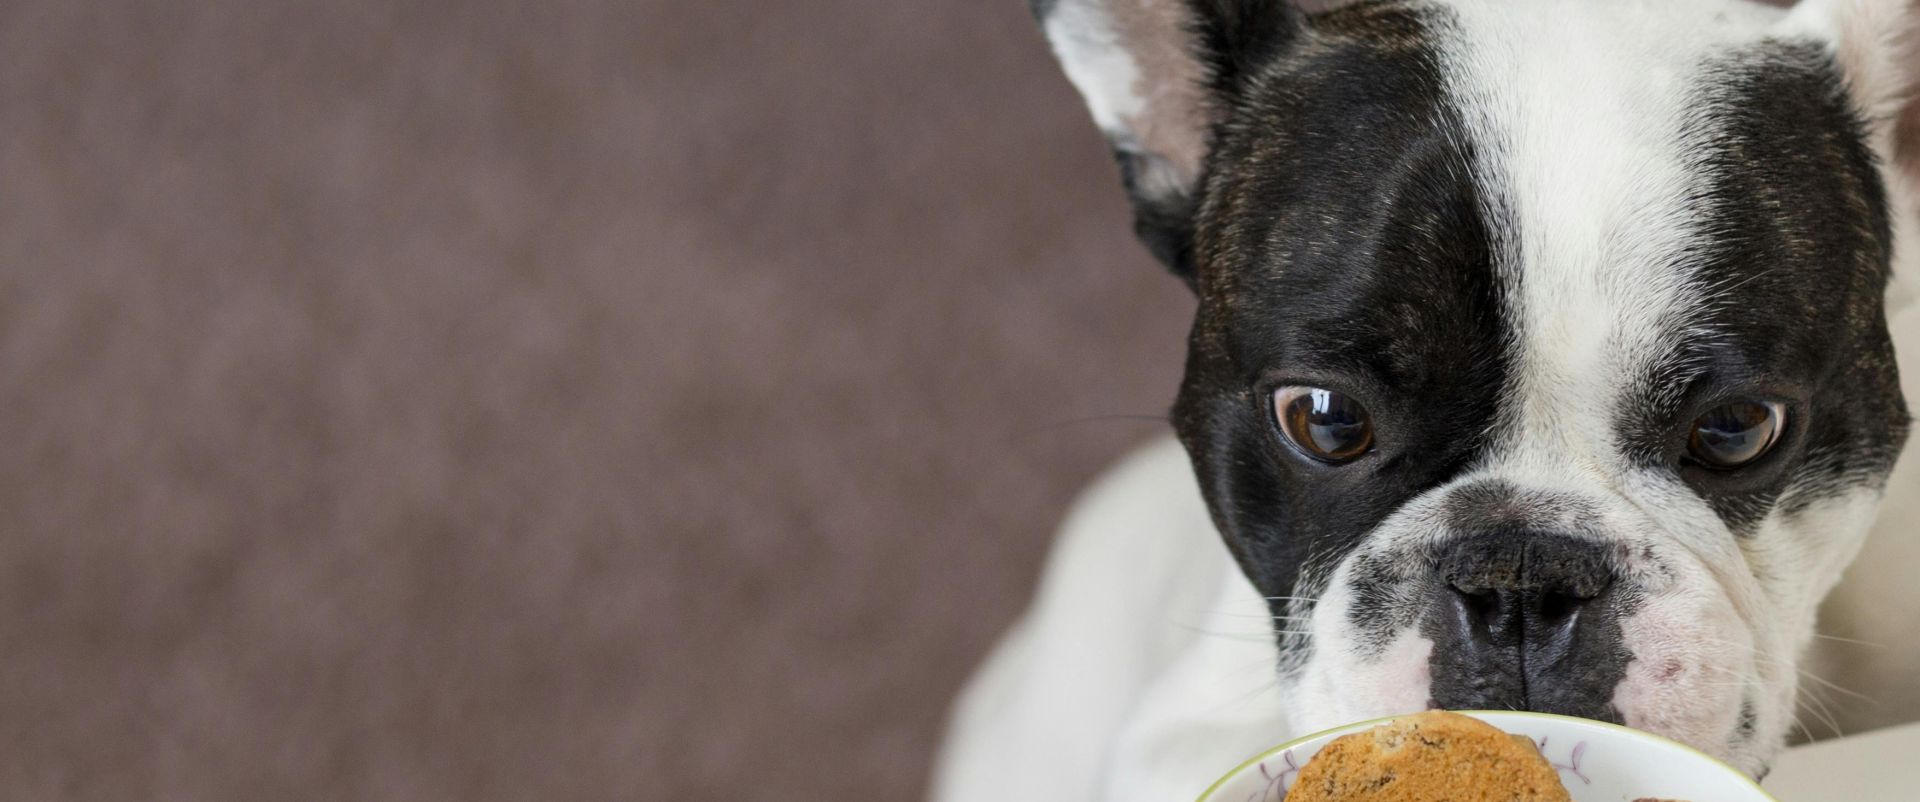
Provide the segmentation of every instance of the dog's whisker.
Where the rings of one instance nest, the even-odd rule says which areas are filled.
[[[1805,725],[1797,713],[1791,714],[1791,725],[1793,729],[1797,729],[1805,739],[1810,741],[1816,740],[1812,733]]]
[[[1835,737],[1843,737],[1844,734],[1832,712],[1828,706],[1816,696],[1812,694],[1804,694],[1800,697],[1804,705],[1806,701],[1810,700],[1815,704],[1809,705],[1810,710],[1820,717],[1822,723],[1832,730]]]
[[[1272,635],[1265,631],[1256,631],[1251,629],[1243,631],[1232,632],[1214,629],[1199,625],[1179,623],[1173,625],[1184,631],[1203,636],[1250,642],[1270,642]]]
[[[1837,738],[1842,731],[1830,710],[1825,708],[1824,703],[1808,694],[1802,694],[1796,701],[1795,708],[1788,711],[1790,731],[1798,731],[1805,740],[1814,741],[1819,739],[1800,714],[1802,710],[1817,717],[1820,723],[1832,730]],[[1749,676],[1742,676],[1736,671],[1717,666],[1703,665],[1701,669],[1739,677],[1738,681],[1700,683],[1698,687],[1719,688],[1765,689],[1760,682]]]
[[[1082,424],[1128,421],[1148,421],[1171,425],[1169,417],[1165,415],[1125,414],[1109,414],[1107,415],[1095,415],[1059,420],[1013,431],[1014,435],[1022,438],[1055,431],[1059,429]]]
[[[1818,633],[1814,633],[1813,637],[1823,640],[1880,649],[1888,648],[1886,644]]]
[[[1879,703],[1875,698],[1838,684],[1817,675],[1788,658],[1766,654],[1756,647],[1734,641],[1710,637],[1701,637],[1703,642],[1734,646],[1745,649],[1748,655],[1762,662],[1769,663],[1778,667],[1791,668],[1801,677],[1833,691],[1872,704]],[[1704,664],[1698,667],[1709,672],[1736,674],[1737,670]],[[1802,689],[1810,693],[1815,691],[1815,687],[1803,685]]]
[[[1734,647],[1747,656],[1759,659],[1780,666],[1794,666],[1796,662],[1786,657],[1769,653],[1753,644],[1709,636],[1697,636],[1696,639],[1703,643],[1716,644]]]
[[[1233,698],[1222,700],[1215,709],[1222,711],[1232,710],[1243,706],[1257,696],[1277,686],[1279,682],[1277,675],[1270,677],[1262,683],[1243,693],[1237,695]]]
[[[1839,726],[1837,719],[1828,701],[1817,687],[1803,685],[1799,688],[1800,692],[1797,696],[1796,707],[1803,707],[1813,714],[1839,738],[1844,734]]]
[[[1818,676],[1804,669],[1797,669],[1802,677],[1812,680],[1820,685],[1832,690],[1866,702],[1870,704],[1878,704],[1877,700],[1871,697]]]
[[[1250,643],[1258,643],[1267,644],[1272,642],[1270,637],[1265,636],[1203,631],[1197,631],[1195,633],[1206,637]]]

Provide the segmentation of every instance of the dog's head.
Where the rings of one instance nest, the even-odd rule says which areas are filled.
[[[1304,729],[1435,706],[1553,711],[1616,721],[1675,736],[1759,773],[1786,738],[1816,607],[1858,549],[1909,427],[1885,317],[1890,275],[1920,252],[1913,182],[1894,167],[1892,112],[1920,71],[1898,35],[1914,21],[1903,0],[1812,0],[1791,12],[1728,0],[1371,2],[1308,16],[1274,0],[1039,0],[1035,10],[1062,63],[1115,149],[1144,241],[1197,291],[1200,304],[1174,420],[1227,545],[1275,613],[1288,706]]]

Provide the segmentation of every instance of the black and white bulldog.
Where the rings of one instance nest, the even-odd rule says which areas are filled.
[[[1912,479],[1896,471],[1910,428],[1895,345],[1920,350],[1920,322],[1904,324],[1905,282],[1920,279],[1920,178],[1896,151],[1897,114],[1920,75],[1920,51],[1907,50],[1919,13],[1907,0],[1807,0],[1791,10],[1730,0],[1381,0],[1307,14],[1277,0],[1037,0],[1036,16],[1117,157],[1144,242],[1198,294],[1198,310],[1172,420],[1182,448],[1149,448],[1098,486],[1069,521],[1034,607],[963,697],[934,784],[940,801],[1188,799],[1239,758],[1293,736],[1342,723],[1434,707],[1548,711],[1624,723],[1682,740],[1759,776],[1794,732],[1819,610],[1873,531],[1879,556],[1842,609],[1883,653],[1827,664],[1889,698],[1872,715],[1920,715],[1920,581]]]

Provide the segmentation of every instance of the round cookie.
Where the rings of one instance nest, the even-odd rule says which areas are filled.
[[[1571,802],[1555,770],[1527,737],[1510,735],[1486,723],[1467,716],[1441,711],[1429,711],[1336,739],[1323,748],[1303,767],[1285,802]]]

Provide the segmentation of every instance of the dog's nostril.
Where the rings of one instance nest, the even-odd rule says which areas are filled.
[[[1589,600],[1572,593],[1548,591],[1541,594],[1538,607],[1538,613],[1543,621],[1549,623],[1559,623],[1571,617]]]
[[[1503,595],[1498,591],[1490,589],[1465,587],[1449,583],[1469,621],[1480,628],[1485,628],[1497,621],[1504,615]]]
[[[1601,594],[1585,589],[1563,588],[1489,588],[1450,580],[1447,584],[1465,626],[1479,632],[1502,631],[1507,625],[1524,621],[1530,626],[1544,626],[1553,631],[1572,626],[1582,608],[1595,600]]]

